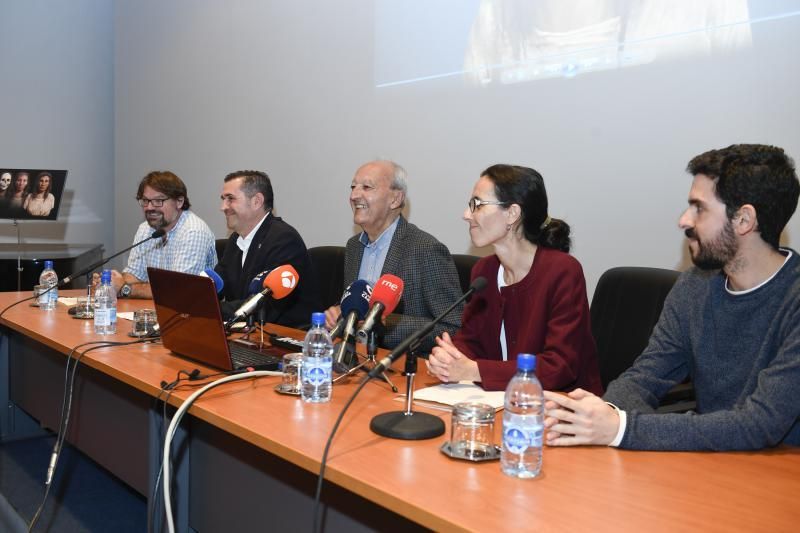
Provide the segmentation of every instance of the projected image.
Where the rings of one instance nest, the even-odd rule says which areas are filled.
[[[67,173],[67,170],[13,169],[0,168],[0,218],[7,219],[33,219],[56,220]]]
[[[557,77],[568,78],[588,73],[629,67],[678,58],[699,57],[745,49],[752,45],[752,26],[757,23],[800,15],[796,0],[784,0],[765,3],[743,0],[442,0],[435,1],[379,0],[376,4],[375,67],[376,86],[380,88],[447,78],[466,81],[476,85],[509,84]]]
[[[612,0],[586,0],[565,2],[557,0],[541,1],[508,0],[504,1],[483,0],[472,28],[464,62],[465,75],[472,81],[481,84],[497,82],[510,83],[553,77],[571,77],[588,72],[634,66],[674,57],[707,55],[714,51],[725,51],[751,46],[748,6],[746,0],[693,0],[689,2],[646,0],[623,2]]]

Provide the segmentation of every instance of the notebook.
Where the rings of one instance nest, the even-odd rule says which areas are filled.
[[[147,269],[163,345],[177,355],[223,370],[231,370],[249,367],[254,367],[259,370],[278,370],[283,350],[266,347],[266,352],[248,348],[228,339],[224,327],[218,297],[212,280],[206,277],[148,267]]]

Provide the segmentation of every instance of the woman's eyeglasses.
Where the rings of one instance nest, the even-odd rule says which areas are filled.
[[[469,200],[468,205],[470,212],[474,213],[477,209],[484,205],[497,205],[504,206],[508,205],[508,202],[494,201],[486,201],[482,200],[477,197],[473,197]]]

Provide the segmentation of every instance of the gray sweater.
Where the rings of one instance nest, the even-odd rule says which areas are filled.
[[[664,308],[647,347],[631,368],[610,384],[604,398],[627,412],[627,426],[620,447],[649,450],[754,450],[781,444],[800,445],[800,265],[800,257],[793,251],[792,256],[771,281],[751,292],[734,296],[725,290],[725,276],[718,271],[705,272],[695,268],[683,273],[665,301]],[[696,393],[697,411],[683,414],[654,414],[659,399],[686,377],[692,378]]]

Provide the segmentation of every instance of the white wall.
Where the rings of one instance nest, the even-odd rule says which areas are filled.
[[[113,56],[113,3],[99,0],[76,0],[68,2],[5,0],[0,4],[0,166],[12,168],[48,168],[69,170],[58,221],[20,221],[23,242],[103,243],[107,251],[113,247],[115,217],[113,211],[114,181]],[[17,242],[16,230],[9,220],[0,222],[0,242]]]
[[[458,77],[382,89],[374,88],[374,3],[356,0],[286,2],[280,1],[147,0],[117,3],[115,18],[115,63],[116,247],[128,245],[142,216],[133,199],[138,179],[154,168],[172,169],[186,180],[195,209],[220,237],[225,235],[224,220],[217,208],[223,175],[235,169],[258,168],[272,175],[278,213],[299,230],[308,245],[342,244],[354,231],[347,199],[349,181],[358,165],[376,155],[394,158],[410,171],[411,220],[443,241],[455,253],[473,252],[461,214],[480,170],[497,161],[534,166],[545,176],[553,215],[567,220],[574,228],[574,253],[584,265],[591,295],[596,280],[609,266],[642,265],[678,268],[686,265],[682,233],[675,228],[692,179],[683,172],[689,158],[705,150],[740,142],[773,143],[800,159],[800,36],[798,16],[752,25],[752,48],[628,68],[505,86],[473,87]],[[800,216],[791,221],[785,241],[800,247]],[[797,1],[784,1],[753,4],[797,6]]]

